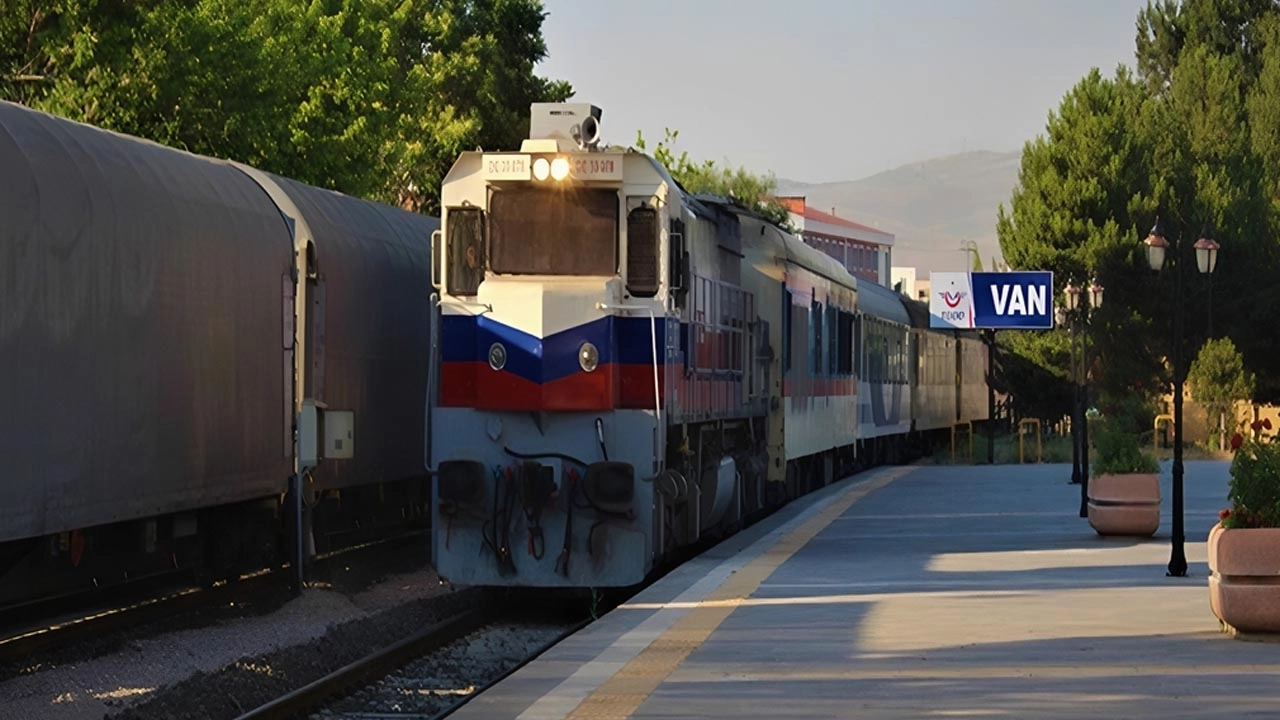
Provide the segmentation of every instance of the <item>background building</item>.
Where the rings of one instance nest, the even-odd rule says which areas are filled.
[[[914,267],[893,266],[891,270],[891,285],[901,293],[916,300],[928,302],[931,282],[927,274],[923,277],[918,277],[918,270]]]
[[[803,196],[777,197],[790,212],[792,222],[805,243],[820,250],[839,261],[854,276],[870,280],[886,287],[890,287],[891,253],[895,238],[892,234],[836,216],[834,212],[826,213],[807,205]]]

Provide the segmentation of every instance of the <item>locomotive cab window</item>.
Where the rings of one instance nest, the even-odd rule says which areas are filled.
[[[619,197],[615,189],[521,187],[495,188],[491,190],[489,223],[491,266],[495,273],[514,274],[584,276],[612,276],[618,272],[618,255]]]
[[[446,229],[448,249],[448,273],[447,282],[449,294],[457,296],[474,296],[477,292],[485,271],[484,212],[478,207],[452,207],[446,209]]]

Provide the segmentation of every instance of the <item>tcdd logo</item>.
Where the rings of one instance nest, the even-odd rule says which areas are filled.
[[[950,291],[946,291],[941,294],[944,301],[948,307],[953,308],[957,307],[964,297],[966,293],[962,292],[958,292],[954,293]]]

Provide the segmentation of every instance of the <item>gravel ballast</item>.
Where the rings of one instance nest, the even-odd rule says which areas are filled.
[[[22,674],[0,684],[0,707],[5,717],[44,720],[179,718],[194,720],[231,718],[438,620],[466,605],[474,591],[454,591],[427,568],[390,576],[357,593],[347,594],[325,587],[310,588],[272,612],[224,620],[208,626],[170,631],[120,642],[108,654],[70,658],[58,663],[35,663]]]
[[[412,662],[381,680],[356,691],[311,716],[312,720],[351,720],[368,717],[403,715],[407,717],[430,717],[448,709],[465,697],[471,696],[487,684],[514,670],[570,628],[568,623],[542,622],[504,622],[489,625]]]

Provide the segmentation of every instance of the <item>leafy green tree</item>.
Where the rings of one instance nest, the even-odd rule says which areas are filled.
[[[1260,68],[1257,79],[1248,89],[1247,104],[1250,123],[1250,138],[1252,151],[1262,164],[1267,180],[1267,188],[1274,202],[1280,202],[1280,15],[1270,15],[1260,29],[1260,39],[1265,44],[1260,54]]]
[[[0,96],[61,115],[199,153],[238,160],[314,184],[430,212],[437,211],[439,181],[461,151],[477,147],[514,148],[527,133],[530,102],[566,100],[573,92],[568,85],[535,76],[533,66],[547,54],[540,27],[546,15],[539,0],[213,0],[15,0],[17,7],[0,18]]]
[[[1151,190],[1143,205],[1162,214],[1170,240],[1180,237],[1189,244],[1206,231],[1223,244],[1217,269],[1209,280],[1187,269],[1183,357],[1190,357],[1207,334],[1208,312],[1213,312],[1213,327],[1235,338],[1250,365],[1265,370],[1261,393],[1269,397],[1280,397],[1280,359],[1269,349],[1270,336],[1280,328],[1271,307],[1280,300],[1280,290],[1267,275],[1280,258],[1277,238],[1280,179],[1280,85],[1280,6],[1273,0],[1188,0],[1150,5],[1138,16],[1137,61],[1150,99],[1142,131],[1154,143]],[[1167,287],[1160,289],[1165,299],[1170,298]]]
[[[1219,449],[1225,448],[1226,433],[1229,429],[1226,421],[1233,411],[1236,400],[1251,400],[1256,384],[1256,377],[1245,368],[1243,357],[1229,337],[1206,341],[1191,366],[1187,381],[1194,400],[1208,409],[1210,427],[1219,429]]]
[[[1269,348],[1269,336],[1279,328],[1265,298],[1274,293],[1271,275],[1276,255],[1275,224],[1262,163],[1252,149],[1246,87],[1242,84],[1243,62],[1234,54],[1215,54],[1206,45],[1185,50],[1173,76],[1169,92],[1149,100],[1142,130],[1153,146],[1150,189],[1143,202],[1151,218],[1159,211],[1169,238],[1188,245],[1207,233],[1223,245],[1215,274],[1206,278],[1198,273],[1190,251],[1185,251],[1182,355],[1189,360],[1208,334],[1209,312],[1216,330],[1236,339],[1250,364],[1273,371],[1280,368]],[[1154,296],[1165,301],[1155,317],[1171,317],[1173,272],[1165,271],[1151,287]],[[1167,334],[1163,347],[1170,347]]]
[[[1139,74],[1149,91],[1157,94],[1171,87],[1174,71],[1185,51],[1203,47],[1212,54],[1232,56],[1239,60],[1244,82],[1250,82],[1258,72],[1263,41],[1261,27],[1276,9],[1275,0],[1157,0],[1140,11],[1137,22],[1136,55]]]
[[[1106,288],[1106,305],[1094,314],[1091,331],[1098,350],[1090,367],[1092,380],[1114,399],[1136,388],[1165,388],[1170,380],[1174,272],[1151,273],[1140,242],[1159,215],[1168,239],[1184,243],[1183,358],[1190,358],[1209,332],[1209,312],[1214,331],[1234,338],[1248,366],[1260,368],[1259,396],[1280,397],[1280,357],[1269,350],[1270,338],[1280,327],[1271,309],[1280,298],[1280,291],[1270,277],[1280,255],[1280,201],[1280,20],[1280,6],[1273,0],[1189,0],[1149,4],[1137,18],[1137,76],[1121,68],[1111,80],[1093,70],[1066,94],[1057,113],[1051,113],[1045,134],[1025,146],[1019,180],[1007,212],[1002,205],[996,218],[1003,255],[1012,268],[1046,269],[1079,283],[1095,275]],[[1068,363],[1055,351],[1057,340],[1029,334],[1003,334],[1012,351],[1033,364]],[[1198,274],[1188,246],[1205,233],[1223,243],[1216,272],[1208,279]]]
[[[753,173],[742,167],[734,168],[707,160],[700,163],[693,162],[686,151],[682,151],[678,156],[674,154],[674,144],[679,132],[666,129],[666,137],[656,145],[651,153],[686,191],[697,194],[704,193],[715,194],[735,199],[767,219],[789,230],[793,230],[788,209],[776,200],[777,182],[773,173],[764,176]],[[637,132],[636,148],[643,152],[648,150],[642,132]]]
[[[1066,94],[1058,111],[1050,114],[1046,135],[1025,144],[1019,176],[1008,211],[1002,203],[997,214],[997,231],[1003,257],[1012,269],[1052,270],[1061,288],[1069,280],[1080,286],[1096,277],[1106,289],[1104,306],[1092,314],[1090,327],[1095,367],[1105,367],[1110,371],[1096,378],[1113,383],[1107,390],[1124,393],[1136,383],[1152,388],[1157,359],[1150,352],[1156,330],[1148,319],[1155,302],[1144,290],[1142,266],[1136,265],[1137,239],[1132,231],[1142,210],[1142,194],[1149,181],[1150,144],[1137,131],[1145,102],[1139,82],[1122,67],[1111,80],[1095,69]],[[1052,333],[1001,333],[1008,349],[1038,365],[1063,369],[1053,372],[1068,381],[1067,329]]]

